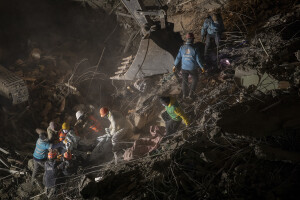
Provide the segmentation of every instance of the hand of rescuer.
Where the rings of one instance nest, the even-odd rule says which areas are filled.
[[[176,66],[173,66],[173,70],[172,68],[173,73],[175,73],[177,69],[176,70]]]
[[[201,68],[202,74],[205,73],[205,69],[203,68]]]
[[[110,135],[110,129],[109,128],[105,128],[105,133],[109,135]]]

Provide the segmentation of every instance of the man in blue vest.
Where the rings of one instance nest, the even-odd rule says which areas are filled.
[[[46,160],[47,160],[48,152],[49,149],[55,149],[60,147],[64,147],[63,141],[57,144],[54,145],[49,142],[46,132],[41,132],[39,136],[39,138],[36,143],[36,146],[34,151],[33,156],[34,167],[32,175],[31,183],[33,183],[35,179],[36,174],[38,173],[40,169],[44,169],[44,165]]]
[[[183,80],[182,82],[182,86],[183,98],[185,98],[188,96],[192,98],[194,97],[195,91],[197,85],[198,79],[198,65],[201,69],[203,74],[204,73],[204,69],[200,60],[199,55],[199,50],[194,45],[194,37],[193,33],[188,33],[186,36],[187,41],[186,42],[183,46],[181,46],[177,56],[174,63],[173,72],[174,72],[179,69],[179,65],[181,61],[181,68]],[[192,77],[192,83],[190,91],[188,91],[188,78],[190,74]]]
[[[213,16],[208,16],[205,20],[201,30],[202,41],[206,43],[205,46],[204,56],[207,57],[207,52],[210,45],[211,38],[212,40],[213,38],[218,49],[219,47],[219,40],[222,33],[224,29],[224,26],[222,20],[218,18],[216,14],[211,15]],[[206,36],[206,40],[205,38]]]

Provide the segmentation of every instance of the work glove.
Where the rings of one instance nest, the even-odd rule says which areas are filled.
[[[175,73],[177,69],[176,70],[176,66],[173,66],[173,70],[172,68],[173,73]]]
[[[205,74],[205,69],[203,68],[201,68],[202,75],[204,72]]]

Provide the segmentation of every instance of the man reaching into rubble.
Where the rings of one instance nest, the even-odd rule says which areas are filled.
[[[190,122],[186,115],[185,114],[179,106],[179,105],[175,98],[169,97],[159,97],[160,101],[165,108],[166,110],[163,114],[162,112],[162,117],[166,124],[166,134],[168,135],[172,134],[177,131],[178,127],[179,127],[182,119],[186,126],[189,126]]]
[[[91,137],[93,133],[99,133],[102,129],[100,122],[92,115],[79,110],[79,111],[76,112],[76,117],[77,121],[75,124],[75,130],[77,130],[79,132],[81,137],[87,137],[87,138]]]
[[[106,135],[111,136],[112,144],[112,150],[114,154],[115,160],[115,164],[117,161],[117,152],[121,149],[122,143],[127,142],[132,138],[133,134],[132,128],[130,124],[124,116],[120,113],[116,111],[109,111],[109,109],[103,106],[100,110],[100,116],[106,118],[111,122],[110,127],[105,129]]]
[[[204,73],[204,69],[200,61],[198,48],[195,47],[193,43],[194,43],[194,34],[189,32],[186,36],[187,41],[186,42],[183,46],[181,46],[177,56],[174,63],[173,72],[174,72],[178,71],[180,62],[181,62],[181,67],[182,75],[183,79],[182,84],[183,99],[187,97],[189,92],[189,97],[193,99],[198,80],[198,72],[197,67],[198,65],[201,69],[203,74]],[[188,78],[190,74],[192,77],[192,83],[190,91],[188,91]]]
[[[75,131],[70,128],[70,124],[68,122],[64,122],[66,123],[63,123],[61,132],[60,133],[60,141],[64,141],[63,142],[65,145],[65,149],[66,151],[69,150],[76,149],[78,145],[80,138],[80,137],[75,134]],[[62,153],[66,152],[64,150],[64,152],[60,152]]]
[[[40,169],[44,169],[44,164],[47,159],[48,150],[51,149],[55,149],[60,147],[64,147],[64,144],[61,142],[57,144],[53,144],[48,141],[47,133],[43,132],[41,134],[40,132],[39,138],[36,143],[36,146],[33,155],[33,162],[34,166],[32,176],[31,183],[33,184],[35,177],[39,171]]]

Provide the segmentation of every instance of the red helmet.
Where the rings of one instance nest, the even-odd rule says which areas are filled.
[[[48,154],[48,159],[55,159],[57,156],[57,152],[55,151],[49,151]]]
[[[104,107],[102,107],[99,112],[101,117],[102,117],[106,116],[109,111],[108,108]]]
[[[195,38],[193,33],[187,33],[186,38],[187,39],[194,39]]]
[[[67,160],[71,160],[72,159],[72,155],[71,152],[68,151],[64,153],[64,158]]]

